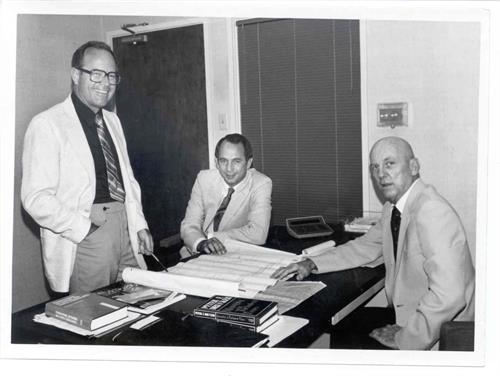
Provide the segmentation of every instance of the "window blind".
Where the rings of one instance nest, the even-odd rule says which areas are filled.
[[[273,180],[273,224],[284,224],[285,218],[312,215],[323,215],[326,220],[333,223],[352,216],[360,216],[362,211],[361,115],[360,111],[359,24],[357,20],[265,19],[238,22],[238,46],[240,77],[240,93],[242,133],[248,137],[254,149],[254,166]]]

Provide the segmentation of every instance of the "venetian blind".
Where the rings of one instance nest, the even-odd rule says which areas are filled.
[[[355,20],[259,19],[238,22],[238,40],[241,116],[242,133],[249,138],[254,149],[254,166],[273,180],[273,224],[283,224],[286,217],[323,215],[328,222],[336,222],[348,216],[360,216],[362,212],[362,182],[359,45],[359,22]]]

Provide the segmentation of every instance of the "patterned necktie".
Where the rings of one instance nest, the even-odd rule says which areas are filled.
[[[107,172],[107,177],[110,195],[113,199],[120,202],[124,202],[125,196],[125,192],[122,185],[121,181],[118,177],[118,173],[117,168],[109,142],[105,132],[103,119],[101,113],[97,113],[95,119],[95,123],[97,127],[97,131],[105,159],[106,168]]]
[[[214,232],[218,231],[219,225],[222,218],[227,208],[234,190],[234,188],[230,187],[227,194],[224,198],[214,217],[213,224],[213,228]]]
[[[396,206],[394,206],[392,211],[391,220],[391,229],[393,241],[394,259],[396,260],[397,256],[397,252],[398,240],[400,225],[401,218],[401,214],[399,210],[398,210]]]

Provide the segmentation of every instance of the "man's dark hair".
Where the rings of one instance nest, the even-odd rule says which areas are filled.
[[[244,148],[245,153],[245,157],[247,161],[253,157],[252,147],[250,143],[246,137],[240,134],[235,133],[233,134],[229,134],[219,140],[216,146],[215,151],[215,156],[218,160],[221,146],[224,142],[228,142],[234,144],[242,144]]]
[[[85,54],[86,50],[90,48],[98,49],[108,51],[112,56],[116,63],[115,55],[109,45],[103,42],[99,41],[88,41],[77,49],[74,53],[72,57],[71,66],[75,68],[82,68],[82,64]]]

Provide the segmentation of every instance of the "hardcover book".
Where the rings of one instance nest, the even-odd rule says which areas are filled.
[[[227,323],[233,326],[259,333],[268,328],[272,325],[278,321],[279,315],[275,314],[269,318],[260,325],[256,326],[251,324],[246,324],[239,322],[230,321],[224,320],[218,320],[218,322],[222,322]]]
[[[277,303],[275,302],[254,299],[235,297],[217,295],[212,297],[203,304],[193,310],[194,316],[213,319],[218,321],[222,321],[230,323],[238,323],[247,325],[251,325],[256,327],[261,325],[269,318],[277,314]]]
[[[127,317],[127,304],[93,293],[87,293],[83,294],[74,294],[46,303],[45,308],[46,315],[69,323],[88,330],[94,330],[103,326]]]

